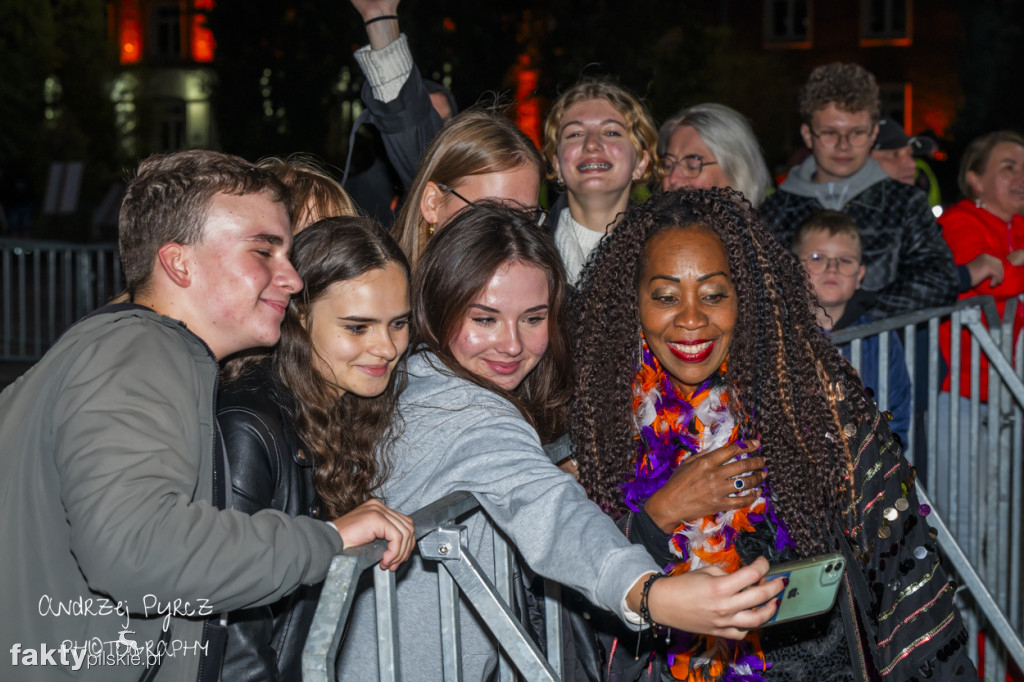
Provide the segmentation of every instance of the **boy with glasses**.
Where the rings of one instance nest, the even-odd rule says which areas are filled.
[[[806,270],[818,303],[816,310],[818,323],[827,332],[870,322],[872,318],[864,313],[864,306],[855,296],[865,275],[866,268],[861,259],[861,239],[856,225],[848,215],[834,210],[823,210],[812,214],[799,226],[793,240],[793,252]],[[906,443],[910,421],[910,381],[902,346],[896,333],[889,331],[888,384],[888,408],[893,416],[889,427]],[[861,345],[860,374],[863,384],[877,394],[879,370],[879,340],[876,336],[864,339]],[[847,360],[851,360],[851,344],[844,344],[838,348]]]
[[[880,114],[879,92],[875,77],[857,64],[833,63],[816,68],[800,92],[801,135],[812,155],[792,170],[784,183],[762,206],[765,222],[787,248],[792,242],[794,227],[817,210],[828,209],[844,212],[855,221],[863,248],[863,289],[874,298],[868,310],[876,319],[929,307],[951,304],[957,296],[957,279],[953,259],[930,210],[926,196],[919,190],[891,179],[870,155],[877,133]]]

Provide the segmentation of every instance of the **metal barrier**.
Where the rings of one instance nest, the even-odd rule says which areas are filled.
[[[456,492],[412,514],[418,540],[417,549],[423,559],[437,562],[446,570],[438,571],[442,646],[441,655],[445,682],[462,680],[458,605],[461,595],[479,615],[490,635],[500,644],[499,679],[505,682],[514,682],[519,674],[522,679],[555,682],[561,679],[561,611],[557,584],[545,580],[546,639],[547,659],[516,618],[510,606],[513,592],[513,552],[499,532],[493,531],[495,550],[494,583],[468,550],[462,528],[455,521],[473,512],[484,513],[471,493]],[[387,543],[379,541],[346,550],[332,561],[303,653],[303,681],[323,682],[336,680],[336,656],[361,573],[380,562]],[[377,618],[378,663],[381,681],[400,681],[400,668],[398,660],[397,610],[394,572],[373,571]]]
[[[87,245],[55,242],[1,239],[0,244],[0,361],[28,362],[39,359],[67,327],[93,309],[102,305],[121,289],[121,267],[116,244]]]
[[[916,453],[927,452],[926,480],[919,484],[919,497],[934,509],[929,521],[937,535],[937,541],[963,588],[957,595],[971,635],[985,632],[984,678],[1005,680],[1008,657],[1024,670],[1022,595],[1021,544],[1024,533],[1022,507],[1022,437],[1024,433],[1024,336],[1017,339],[1013,355],[1013,322],[1018,301],[1009,301],[1001,320],[991,297],[965,299],[952,307],[930,309],[836,332],[831,337],[836,344],[851,343],[851,365],[861,367],[863,340],[873,337],[878,338],[878,384],[875,397],[881,411],[891,407],[885,368],[889,367],[889,330],[903,331],[904,357],[912,382],[927,378],[927,405],[916,405],[916,391],[911,391],[912,413],[925,413],[924,433],[918,433],[918,424],[913,419],[905,453],[912,462]],[[949,393],[940,392],[940,375],[944,362],[939,348],[940,320],[950,319]],[[961,398],[961,329],[970,331],[970,398]],[[983,354],[988,360],[988,401],[981,401],[980,360]],[[918,367],[917,342],[926,342],[927,367]],[[969,638],[969,652],[973,660],[980,661],[977,636]],[[918,448],[921,437],[927,448]]]

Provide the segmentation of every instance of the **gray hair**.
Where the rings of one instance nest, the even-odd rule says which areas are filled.
[[[729,181],[732,188],[741,192],[756,208],[762,203],[771,178],[760,146],[747,119],[732,108],[716,103],[704,103],[685,108],[667,120],[659,129],[658,150],[659,157],[664,157],[671,137],[679,127],[688,126],[694,128],[713,154]]]

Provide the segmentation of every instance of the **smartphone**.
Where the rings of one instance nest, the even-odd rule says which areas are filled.
[[[765,576],[765,581],[780,577],[788,578],[789,582],[782,592],[777,596],[781,601],[775,614],[764,626],[767,626],[821,614],[830,610],[834,605],[845,568],[845,559],[841,553],[834,553],[811,558],[783,563],[772,567]]]

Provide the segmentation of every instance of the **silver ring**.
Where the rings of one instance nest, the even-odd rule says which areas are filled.
[[[734,486],[736,490],[743,490],[745,486],[745,481],[741,478],[735,478],[734,481]]]

